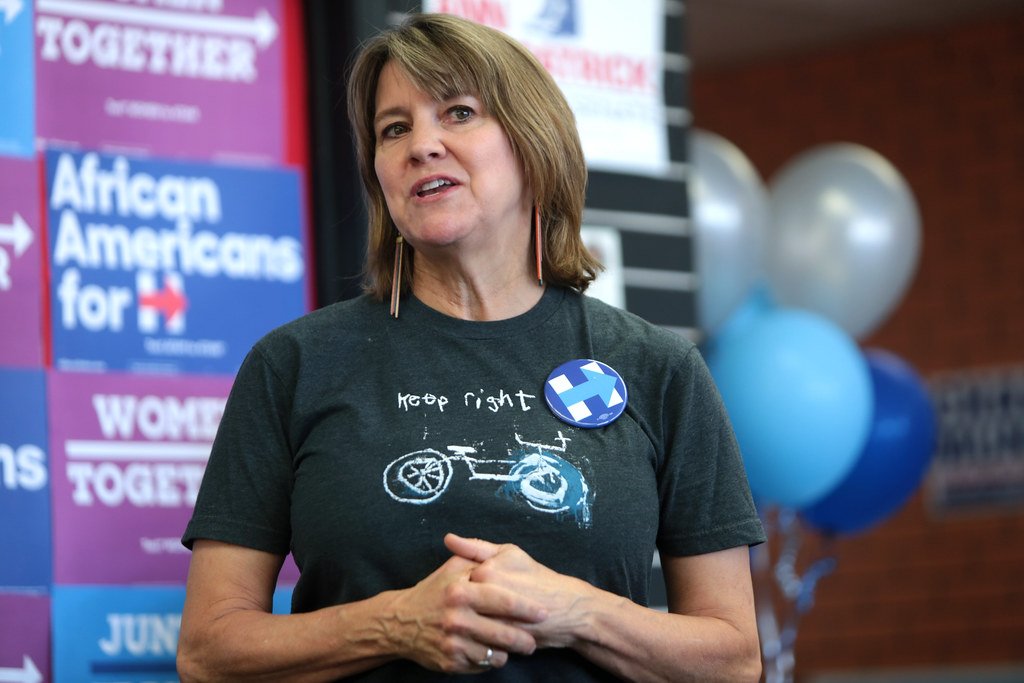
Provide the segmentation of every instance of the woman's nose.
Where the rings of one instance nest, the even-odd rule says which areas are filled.
[[[443,157],[447,151],[442,138],[443,131],[439,126],[422,123],[413,127],[409,135],[410,145],[409,149],[410,157],[416,161],[425,162],[432,159]]]

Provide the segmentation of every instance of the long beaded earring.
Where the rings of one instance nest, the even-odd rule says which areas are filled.
[[[402,236],[398,235],[396,240],[391,294],[390,315],[397,319],[399,315],[399,304],[401,293],[401,278],[403,267],[404,245],[404,240]]]

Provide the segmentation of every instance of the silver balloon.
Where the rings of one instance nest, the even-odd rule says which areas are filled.
[[[769,185],[770,221],[765,265],[769,282],[778,303],[808,309],[830,319],[859,340],[872,332],[888,317],[904,295],[918,264],[921,238],[919,211],[909,186],[896,169],[881,155],[861,145],[837,143],[816,147],[789,161],[771,180]]]
[[[768,201],[763,182],[748,158],[734,145],[717,134],[697,129],[691,132],[690,147],[693,172],[689,184],[694,229],[696,269],[701,281],[697,297],[699,326],[708,334],[714,333],[736,308],[741,304],[762,272],[762,251],[768,218]]]

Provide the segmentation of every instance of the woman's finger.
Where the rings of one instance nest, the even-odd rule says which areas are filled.
[[[477,614],[496,619],[512,622],[535,623],[545,620],[548,616],[548,609],[543,603],[534,598],[499,585],[465,582],[453,588],[466,594],[466,602]]]
[[[481,645],[485,651],[489,646],[495,652],[507,653],[512,652],[525,655],[532,654],[536,648],[536,642],[533,636],[525,630],[520,622],[485,616],[470,607],[457,606],[446,609],[438,624],[438,635],[439,649],[450,656],[460,655],[473,662],[482,661],[478,656]],[[501,661],[503,657],[499,657],[493,661]]]
[[[471,663],[480,670],[486,670],[492,668],[501,668],[508,662],[508,653],[502,650],[487,647],[481,658]]]
[[[497,555],[502,546],[480,539],[465,538],[449,532],[444,538],[444,543],[449,550],[456,555],[475,562],[483,562]]]

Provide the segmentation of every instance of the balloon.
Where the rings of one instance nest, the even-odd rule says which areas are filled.
[[[743,326],[739,334],[719,337],[706,358],[730,417],[742,451],[749,483],[755,497],[766,502],[797,508],[811,504],[839,484],[853,466],[866,441],[872,410],[871,380],[865,359],[852,339],[840,327],[816,314],[796,309],[776,309],[765,312]]]
[[[768,215],[767,195],[762,180],[750,162],[737,147],[718,135],[700,130],[693,130],[690,140],[693,172],[689,186],[694,220],[696,269],[702,281],[697,295],[698,323],[707,333],[713,333],[729,314],[744,298],[761,269],[762,251]]]
[[[801,511],[801,516],[814,527],[827,533],[850,533],[862,531],[884,520],[900,508],[918,487],[928,467],[936,442],[936,420],[934,410],[926,390],[913,369],[896,355],[880,350],[870,350],[865,353],[871,375],[874,399],[874,413],[867,442],[855,465],[839,485],[820,500]]]
[[[757,281],[751,287],[746,297],[725,320],[719,326],[716,334],[712,336],[705,336],[701,341],[701,351],[706,356],[712,353],[719,340],[728,340],[746,332],[751,325],[776,308],[770,289],[763,281]]]
[[[770,181],[770,214],[765,265],[768,279],[781,305],[805,308],[831,319],[855,338],[862,339],[880,325],[900,301],[914,274],[920,253],[920,221],[918,209],[907,183],[890,163],[874,151],[855,144],[839,143],[817,147],[788,162]]]
[[[769,287],[759,280],[752,285],[745,299],[719,327],[718,334],[725,339],[744,333],[749,326],[764,316],[777,308],[776,303],[773,299]]]

